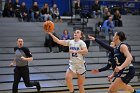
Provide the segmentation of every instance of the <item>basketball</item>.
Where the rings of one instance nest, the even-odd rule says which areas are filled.
[[[53,32],[54,30],[54,23],[51,21],[46,21],[45,23],[44,21],[43,27],[45,32]]]

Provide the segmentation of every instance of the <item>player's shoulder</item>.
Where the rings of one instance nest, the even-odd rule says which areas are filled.
[[[27,47],[22,47],[21,50],[25,51],[23,52],[28,52],[29,50],[29,48]]]
[[[24,49],[28,50],[28,47],[22,47],[22,49]]]
[[[131,53],[131,47],[128,43],[124,42],[123,41],[120,45],[121,48],[128,48],[128,49]]]
[[[16,51],[18,48],[19,47],[14,47],[14,51]]]

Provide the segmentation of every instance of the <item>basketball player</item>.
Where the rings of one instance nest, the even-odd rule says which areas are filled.
[[[130,54],[130,50],[128,46],[128,44],[124,43],[122,43],[126,38],[124,33],[122,32],[116,32],[114,37],[113,40],[114,43],[116,47],[114,48],[114,52],[111,47],[107,46],[106,44],[91,36],[88,37],[92,40],[95,40],[97,42],[112,53],[113,54],[108,57],[113,56],[111,57],[115,56],[115,60],[114,63],[112,58],[112,62],[110,59],[110,63],[111,63],[109,66],[109,62],[107,66],[98,70],[92,70],[92,73],[98,73],[98,72],[106,70],[112,65],[112,67],[114,71],[108,78],[111,79],[114,77],[117,78],[112,83],[109,89],[109,92],[107,93],[118,93],[119,88],[120,89],[123,89],[127,91],[130,91],[132,93],[136,93],[136,91],[129,85],[128,84],[133,77],[134,77],[135,71],[135,70],[132,64],[131,63],[132,59],[132,55]],[[121,76],[124,75],[124,71],[126,72],[127,71],[127,73],[125,75],[126,76]],[[113,45],[112,47],[114,47]]]
[[[28,62],[30,62],[34,59],[33,58],[28,48],[23,46],[23,42],[24,43],[22,38],[18,38],[17,41],[17,46],[19,46],[14,48],[15,54],[15,56],[14,61],[9,65],[11,66],[16,65],[15,69],[14,70],[14,79],[12,93],[18,93],[18,85],[20,81],[21,77],[22,77],[26,87],[31,87],[36,86],[36,87],[38,91],[38,93],[39,93],[41,88],[39,82],[30,82],[29,71]]]
[[[72,40],[60,40],[56,37],[50,32],[47,33],[52,37],[55,42],[61,45],[68,46],[69,46],[70,59],[69,62],[69,67],[66,72],[66,76],[65,77],[67,86],[70,92],[70,93],[74,93],[74,87],[72,81],[72,80],[76,74],[78,78],[78,80],[77,81],[79,89],[79,92],[81,93],[85,93],[84,84],[85,78],[86,66],[85,68],[84,54],[85,56],[88,52],[87,46],[86,45],[84,41],[79,38],[82,38],[83,33],[79,30],[76,30],[74,33],[74,39]]]
[[[126,36],[125,36],[124,32],[120,31],[121,32],[116,32],[113,38],[113,42],[114,42],[116,46],[114,50],[114,56],[116,60],[116,64],[115,73],[119,73],[117,75],[117,77],[114,82],[112,82],[109,88],[109,89],[108,93],[118,93],[118,90],[121,89],[128,91],[131,93],[136,93],[135,89],[130,85],[128,85],[128,84],[134,76],[135,74],[135,70],[131,62],[132,62],[133,59],[131,53],[130,53],[128,45],[122,41],[126,40]],[[125,70],[125,74],[124,72]]]

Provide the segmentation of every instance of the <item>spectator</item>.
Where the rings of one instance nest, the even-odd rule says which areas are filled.
[[[111,15],[111,13],[109,11],[105,14],[107,15],[104,15],[103,21],[108,20],[108,19]]]
[[[47,47],[49,47],[51,53],[52,51],[53,53],[52,47],[56,47],[54,46],[58,47],[60,53],[61,51],[61,46],[55,42],[53,40],[51,36],[48,36],[48,34],[46,34],[44,46]],[[58,37],[56,33],[54,32],[53,31],[53,35],[57,37]],[[54,52],[55,52],[55,51],[54,50]]]
[[[20,17],[20,10],[19,12],[20,7],[19,0],[16,0],[14,4],[14,9],[15,15],[16,17]]]
[[[75,7],[74,5],[75,11],[75,15],[80,14],[81,7],[80,0],[76,0],[75,3]]]
[[[67,40],[71,39],[71,37],[67,29],[66,28],[63,32],[63,35],[61,37],[62,40]],[[67,52],[69,51],[69,47],[67,46],[62,46],[62,51]]]
[[[23,21],[28,21],[28,15],[29,17],[28,12],[28,10],[26,6],[25,2],[22,2],[21,6],[20,7],[20,17],[23,18]]]
[[[115,25],[116,26],[121,27],[122,25],[121,15],[119,11],[120,10],[116,10],[116,12],[114,14],[113,18]]]
[[[33,21],[37,21],[39,19],[40,15],[40,10],[37,2],[34,2],[32,7],[30,11],[31,15],[31,20]]]
[[[66,28],[63,32],[63,34],[61,38],[62,40],[66,40],[71,39],[70,35],[67,29]]]
[[[109,13],[109,11],[107,7],[104,7],[103,12],[103,21],[108,20],[107,15],[109,15],[108,11]]]
[[[49,20],[48,19],[52,21],[51,11],[48,4],[46,3],[45,3],[43,8],[41,10],[41,17],[43,21]]]
[[[7,0],[7,2],[5,4],[3,12],[3,17],[14,17],[14,8],[13,4],[11,0]]]
[[[109,35],[109,31],[113,33],[111,34],[114,34],[114,24],[112,20],[112,16],[111,16],[107,19],[109,20],[105,20],[102,26],[102,30],[105,34],[106,36]]]
[[[101,11],[99,3],[99,0],[95,0],[95,3],[92,7],[93,14],[94,18],[95,18],[101,15]]]
[[[54,4],[51,10],[52,14],[52,16],[55,22],[59,21],[57,20],[59,19],[61,23],[62,21],[62,20],[59,13],[59,10],[56,4]]]

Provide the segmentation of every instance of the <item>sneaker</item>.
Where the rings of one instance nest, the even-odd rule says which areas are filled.
[[[37,92],[40,93],[40,91],[41,87],[39,82],[36,83]]]

